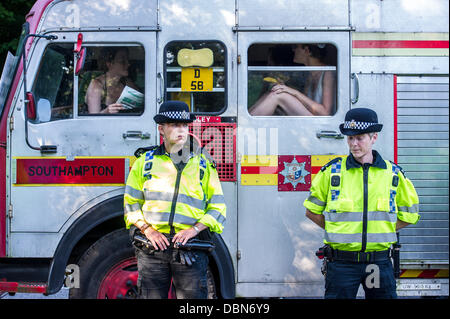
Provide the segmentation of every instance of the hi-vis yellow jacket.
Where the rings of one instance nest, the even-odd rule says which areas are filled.
[[[139,157],[133,165],[127,180],[124,198],[124,206],[126,227],[128,228],[139,220],[143,220],[151,225],[155,229],[163,233],[170,233],[170,223],[174,228],[175,232],[189,228],[199,222],[209,227],[211,232],[222,233],[226,216],[226,207],[222,190],[217,171],[214,162],[198,148],[195,152],[189,152],[184,165],[176,164],[165,150],[164,146],[160,145],[148,151]]]
[[[349,251],[380,251],[388,249],[396,240],[396,223],[398,219],[411,224],[416,224],[420,217],[418,213],[419,203],[418,197],[413,185],[410,180],[406,178],[400,167],[388,161],[383,160],[377,152],[373,151],[375,163],[362,165],[356,161],[352,155],[342,159],[336,159],[324,166],[314,179],[310,191],[310,195],[304,202],[304,206],[314,214],[323,214],[325,219],[325,234],[324,243],[328,244],[334,249]]]

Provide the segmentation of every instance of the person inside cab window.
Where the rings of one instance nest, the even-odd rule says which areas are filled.
[[[114,114],[128,109],[122,104],[117,102],[125,87],[128,87],[138,91],[139,89],[129,77],[129,51],[127,47],[107,47],[102,50],[102,55],[104,62],[105,73],[93,79],[90,83],[87,89],[85,100],[88,109],[88,113],[92,114],[95,113]]]
[[[303,91],[289,86],[281,79],[270,79],[273,83],[272,88],[258,99],[249,109],[249,113],[254,116],[275,115],[321,116],[334,114],[336,106],[336,84],[334,71],[320,70],[311,70],[305,80]],[[326,67],[325,58],[327,53],[325,44],[298,44],[294,46],[294,53],[293,62],[306,66],[317,67]]]

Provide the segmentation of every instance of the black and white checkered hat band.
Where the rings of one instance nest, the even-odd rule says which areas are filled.
[[[167,112],[163,112],[159,114],[167,117],[171,119],[178,120],[188,120],[190,119],[190,115],[188,112],[184,111],[171,111]]]
[[[362,130],[366,129],[371,126],[375,125],[378,123],[365,122],[349,121],[345,121],[344,124],[344,129],[351,129]]]

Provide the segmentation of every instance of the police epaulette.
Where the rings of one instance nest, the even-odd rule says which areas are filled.
[[[134,153],[135,157],[138,158],[143,154],[144,154],[148,151],[149,151],[158,147],[157,144],[156,146],[152,146],[148,147],[138,148]]]
[[[401,166],[400,166],[394,162],[390,160],[388,161],[394,166],[392,167],[396,167],[398,171],[402,173],[405,178],[406,178],[406,175],[404,171]]]
[[[213,168],[216,168],[216,163],[212,156],[209,154],[203,146],[201,149],[201,152],[211,164]]]
[[[321,171],[325,171],[327,167],[328,167],[334,163],[338,162],[338,161],[343,159],[341,157],[337,157],[330,161],[321,168]]]

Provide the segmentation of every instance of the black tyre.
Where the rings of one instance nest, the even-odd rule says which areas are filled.
[[[101,238],[88,248],[81,258],[78,263],[80,270],[80,287],[70,289],[69,298],[74,299],[106,299],[129,298],[136,298],[137,268],[134,249],[129,239],[129,235],[127,229],[118,229],[108,234]]]

